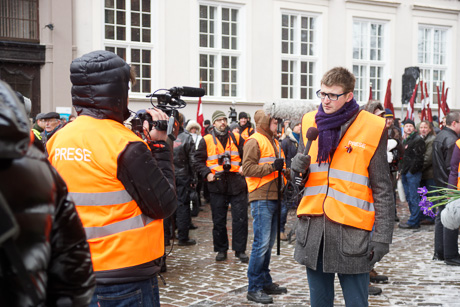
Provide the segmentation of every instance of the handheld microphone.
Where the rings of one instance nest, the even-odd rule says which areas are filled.
[[[311,147],[312,141],[314,141],[317,139],[319,132],[317,128],[315,127],[310,127],[307,131],[306,136],[307,140],[308,140],[303,153],[304,155],[308,155],[309,151]],[[301,175],[297,172],[295,172],[294,179],[295,184],[299,186],[302,186],[302,182],[304,179],[307,172]]]
[[[189,87],[183,86],[185,87],[172,87],[172,88],[168,90],[171,94],[173,96],[178,96],[197,97],[201,97],[205,95],[205,90],[202,88]]]
[[[304,150],[304,155],[308,155],[312,142],[316,140],[318,136],[319,132],[317,128],[315,127],[311,127],[307,130],[306,137],[308,140]]]

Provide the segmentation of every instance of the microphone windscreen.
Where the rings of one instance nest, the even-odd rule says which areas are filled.
[[[265,103],[263,109],[265,113],[269,116],[273,118],[295,121],[301,121],[303,115],[316,109],[317,109],[316,105],[310,101],[300,100],[289,100],[285,101],[277,101],[270,103]]]
[[[205,90],[202,88],[188,87],[184,86],[183,88],[182,86],[182,94],[183,96],[192,97],[201,97],[205,95]]]
[[[317,128],[315,127],[311,127],[307,130],[306,137],[307,139],[313,141],[317,139],[319,132]]]

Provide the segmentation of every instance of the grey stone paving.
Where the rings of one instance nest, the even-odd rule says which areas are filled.
[[[247,282],[246,271],[248,266],[235,259],[233,252],[229,251],[227,261],[216,263],[212,245],[212,224],[208,204],[198,217],[192,220],[199,228],[190,232],[190,237],[197,240],[198,244],[190,247],[180,247],[175,245],[167,261],[168,272],[162,274],[167,284],[159,286],[162,306],[251,306],[260,305],[246,300]],[[443,262],[431,260],[433,252],[434,225],[423,226],[418,230],[401,230],[395,225],[393,243],[390,248],[390,253],[377,265],[376,270],[389,277],[389,283],[377,285],[383,289],[383,295],[369,297],[369,306],[427,306],[460,307],[460,267],[446,266]],[[294,245],[282,242],[281,255],[277,256],[274,248],[270,267],[273,280],[288,288],[288,294],[274,296],[274,303],[266,306],[309,306],[309,292],[305,268],[293,260]],[[338,280],[336,279],[336,289],[335,306],[345,306]],[[405,221],[408,216],[407,204],[398,204],[399,217]],[[252,244],[252,221],[250,217],[249,238],[247,248],[249,256]],[[288,227],[293,224],[295,217],[289,216]],[[228,217],[228,229],[231,229],[230,211]]]

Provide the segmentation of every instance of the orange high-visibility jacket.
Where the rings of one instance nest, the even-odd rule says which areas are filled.
[[[229,133],[227,144],[225,149],[215,136],[211,133],[206,135],[203,137],[206,143],[207,153],[207,158],[206,165],[211,171],[214,175],[217,173],[223,172],[223,166],[218,164],[218,158],[225,153],[229,154],[231,158],[231,165],[230,172],[238,172],[240,168],[241,160],[238,150],[239,143],[235,144],[232,138]],[[235,133],[234,134],[236,142],[240,142],[239,138],[239,134]]]
[[[250,132],[253,132],[253,128],[252,127],[248,127],[244,129],[245,130],[241,132],[241,137],[245,140],[247,140],[249,137]]]
[[[137,204],[125,189],[123,185],[117,178],[117,158],[129,142],[143,142],[134,133],[116,121],[107,119],[102,120],[86,116],[79,116],[75,121],[58,131],[47,143],[50,161],[67,183],[69,194],[74,201],[79,215],[84,227],[90,248],[94,271],[101,271],[114,270],[138,265],[152,261],[164,255],[163,220],[155,220],[143,214]]]
[[[260,154],[259,165],[261,165],[269,163],[273,163],[276,158],[275,151],[272,144],[267,137],[257,132],[248,139],[256,139],[260,150]],[[246,177],[246,181],[248,186],[248,191],[251,192],[260,187],[278,178],[278,171],[273,171],[273,172],[263,177]],[[274,139],[275,144],[281,154],[281,158],[284,158],[284,154],[279,145],[278,140]]]
[[[313,141],[309,153],[311,157],[310,174],[306,183],[303,197],[297,211],[297,216],[308,215],[325,215],[332,221],[357,228],[371,231],[374,224],[375,216],[372,191],[370,185],[368,167],[376,150],[385,127],[385,120],[362,110],[341,139],[330,164],[322,162],[320,167],[316,161],[318,152],[318,141]],[[316,111],[305,114],[302,121],[302,132],[304,144],[307,144],[306,133],[309,127],[316,126],[315,119]]]

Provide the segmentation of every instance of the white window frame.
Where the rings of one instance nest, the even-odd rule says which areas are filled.
[[[320,51],[321,24],[319,18],[319,14],[308,12],[303,12],[282,10],[280,16],[280,74],[279,95],[282,100],[297,99],[305,99],[311,101],[316,101],[316,87],[318,83],[318,74],[320,67],[319,55]],[[314,23],[314,28],[313,32],[314,37],[311,43],[313,48],[313,55],[301,55],[301,26],[302,18],[312,18]],[[283,29],[283,16],[288,15],[290,21],[292,17],[296,18],[294,27],[292,28],[289,22],[289,29],[293,30],[293,38],[289,37],[288,41],[292,46],[292,54],[290,45],[288,48],[288,53],[283,53]],[[302,76],[301,67],[303,62],[307,63],[308,71],[306,85],[302,87]],[[288,64],[288,84],[283,84],[283,76],[286,75],[283,70],[283,64],[286,60]],[[306,88],[306,97],[302,98],[302,88]],[[287,87],[288,96],[284,97],[283,89]],[[310,72],[310,63],[313,63],[313,73]]]
[[[389,38],[388,34],[389,28],[388,22],[375,19],[353,18],[352,25],[352,70],[355,74],[356,79],[354,95],[356,101],[363,103],[368,103],[370,85],[372,82],[372,89],[373,99],[383,102],[385,95],[387,81],[383,77],[387,75],[387,61],[389,52],[388,43]],[[364,58],[354,59],[355,37],[356,33],[354,31],[355,23],[367,23],[367,32],[364,41],[365,46],[363,46],[365,55]],[[380,60],[371,60],[370,54],[371,48],[371,25],[378,25],[382,27],[381,44],[381,56]],[[360,69],[364,68],[365,72],[358,74],[355,73],[355,65]],[[374,76],[371,76],[371,69],[374,68]],[[376,75],[378,69],[380,69],[380,76]]]
[[[206,95],[213,98],[226,101],[241,100],[244,92],[244,86],[243,73],[245,64],[244,43],[245,13],[244,6],[228,3],[224,3],[209,1],[199,1],[197,6],[198,14],[198,23],[200,23],[201,19],[200,10],[202,6],[211,6],[216,8],[214,18],[214,47],[200,47],[200,24],[198,24],[198,69],[199,78],[201,78],[201,68],[200,59],[202,55],[214,56],[214,78],[213,82],[214,88],[211,94],[207,89]],[[236,39],[237,49],[222,49],[222,9],[238,10],[236,26],[237,35]],[[236,95],[232,95],[232,91],[230,87],[229,92],[229,96],[223,96],[222,93],[223,84],[222,77],[223,72],[222,59],[224,56],[237,57],[237,66],[235,71],[236,75],[236,82],[229,82],[236,85]],[[202,82],[205,88],[208,86],[209,80],[203,80]],[[209,77],[209,69],[207,73]]]
[[[126,35],[125,40],[107,39],[105,33],[106,20],[105,19],[105,11],[106,9],[105,2],[102,2],[103,26],[103,33],[102,33],[104,49],[109,48],[121,48],[125,49],[126,55],[125,61],[131,65],[141,64],[137,73],[136,80],[136,87],[140,86],[141,90],[143,87],[142,82],[150,82],[150,89],[139,92],[133,92],[133,86],[130,85],[131,88],[129,96],[135,98],[141,98],[145,99],[146,95],[154,91],[155,77],[153,68],[155,63],[155,56],[154,49],[156,38],[155,26],[154,21],[156,20],[155,16],[157,9],[157,1],[147,0],[142,0],[140,6],[140,12],[141,16],[140,21],[141,27],[134,26],[132,27],[144,29],[149,27],[142,27],[142,1],[146,1],[150,2],[150,42],[142,42],[142,31],[140,35],[140,42],[132,41],[131,38],[131,0],[125,0],[125,21]],[[150,77],[144,77],[142,64],[146,65],[147,63],[142,60],[142,51],[146,50],[150,52],[150,69],[147,68],[150,74]],[[131,52],[134,48],[140,50],[141,58],[139,63],[132,61]],[[114,1],[116,7],[117,0]],[[115,39],[116,37],[116,28],[115,30]]]
[[[431,105],[438,105],[437,90],[436,86],[439,86],[439,90],[440,96],[442,89],[442,81],[445,81],[449,72],[449,44],[448,45],[450,28],[445,26],[440,26],[424,24],[419,24],[417,28],[417,65],[420,69],[420,77],[427,86]],[[444,64],[435,64],[434,61],[434,32],[437,30],[445,32],[444,45]],[[420,61],[420,50],[422,42],[420,40],[420,30],[430,30],[430,41],[431,45],[429,50],[430,58],[428,61]],[[434,71],[438,71],[438,77],[434,78]]]

